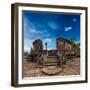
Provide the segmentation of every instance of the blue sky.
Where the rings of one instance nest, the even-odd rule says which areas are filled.
[[[80,40],[80,15],[78,14],[63,14],[57,13],[59,14],[53,13],[49,13],[43,12],[45,13],[37,12],[27,11],[23,11],[24,28],[24,51],[30,51],[30,49],[32,46],[32,42],[37,39],[41,39],[43,41],[43,45],[45,48],[45,42],[49,43],[48,44],[48,49],[55,49],[56,47],[56,38],[62,37],[63,38],[69,39],[72,38],[76,40],[76,42],[78,42],[79,44]]]

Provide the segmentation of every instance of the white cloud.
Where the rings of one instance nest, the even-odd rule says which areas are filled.
[[[65,27],[65,31],[68,31],[72,29],[72,27],[70,25],[69,27]]]
[[[31,34],[36,34],[37,35],[42,33],[36,29],[32,28],[29,29],[31,30],[29,30]]]
[[[28,46],[24,45],[24,52],[30,52],[30,48]]]
[[[46,48],[45,44],[47,41],[47,49],[49,50],[57,48],[56,47],[56,42],[55,44],[56,40],[57,39],[51,38],[47,38],[43,40],[43,48],[45,49]]]
[[[76,22],[78,20],[75,18],[73,18],[73,22]]]
[[[30,52],[30,49],[33,47],[32,44],[34,40],[31,40],[27,38],[25,38],[24,41],[24,51]]]
[[[48,25],[50,28],[55,30],[59,28],[58,27],[57,23],[53,22],[48,22]]]
[[[35,33],[37,32],[33,29],[30,29],[30,32]]]
[[[43,44],[44,50],[46,48],[45,45],[46,42],[48,45],[49,46],[49,44],[50,44],[52,40],[49,38],[43,40]],[[48,50],[49,48],[48,46]]]
[[[80,42],[80,40],[75,41],[76,44],[79,44]]]
[[[48,38],[46,39],[44,39],[43,42],[45,42],[50,43],[52,40]]]
[[[24,23],[24,30],[27,31],[28,31],[34,34],[34,33],[37,34],[38,32],[35,25],[31,22],[25,17],[24,20],[25,18]]]

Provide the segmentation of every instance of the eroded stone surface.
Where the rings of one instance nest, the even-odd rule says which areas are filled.
[[[54,75],[59,76],[72,75],[80,75],[80,58],[77,58],[72,61],[72,60],[67,61],[66,65],[62,68],[64,69],[59,73],[58,73]],[[25,61],[24,62],[24,77],[38,77],[45,76],[49,76],[49,75],[42,72],[42,68],[36,67],[38,66],[34,63],[32,63]],[[49,69],[51,69],[55,68],[55,66],[54,66]],[[45,68],[45,67],[44,66],[44,68]],[[58,66],[58,68],[59,68],[59,67]],[[60,68],[61,68],[61,67],[60,66]]]

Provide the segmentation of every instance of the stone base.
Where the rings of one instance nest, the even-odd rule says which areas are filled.
[[[42,72],[45,74],[50,75],[55,75],[60,73],[61,71],[62,73],[62,68],[61,67],[53,66],[50,66],[42,68]]]

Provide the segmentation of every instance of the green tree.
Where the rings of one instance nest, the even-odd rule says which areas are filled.
[[[27,56],[28,54],[27,50],[25,53],[24,51],[24,56]]]
[[[71,37],[70,42],[72,46],[76,56],[80,56],[80,43],[76,44],[75,41],[76,43],[76,39],[72,39]]]
[[[26,50],[24,53],[24,58],[26,58],[27,59],[29,54]]]

